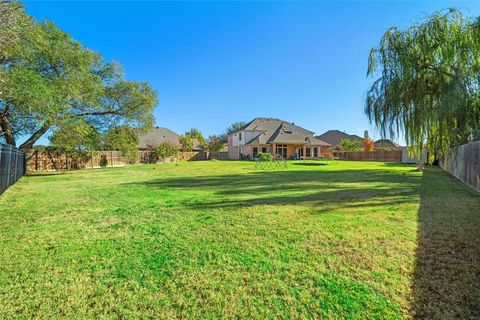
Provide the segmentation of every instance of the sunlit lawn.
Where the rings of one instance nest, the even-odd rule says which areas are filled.
[[[252,162],[227,162],[213,161],[126,167],[24,177],[0,198],[0,318],[240,318],[351,318],[360,319],[433,318],[480,318],[480,196],[437,168],[430,168],[423,174],[406,165],[360,162],[346,162],[324,165],[290,163],[287,170],[254,170]]]

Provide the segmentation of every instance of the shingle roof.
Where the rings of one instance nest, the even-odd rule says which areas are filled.
[[[274,143],[281,144],[308,144],[329,146],[329,144],[313,136],[313,132],[305,129],[294,124],[279,119],[271,118],[256,118],[245,125],[237,131],[252,131],[263,132],[245,144],[270,144]]]
[[[344,139],[349,140],[358,140],[363,141],[363,138],[360,137],[356,135],[351,135],[338,130],[329,130],[322,134],[315,137],[326,142],[333,146],[335,146],[340,145],[342,140]]]
[[[180,146],[179,135],[173,131],[167,128],[161,127],[156,127],[151,130],[145,134],[139,135],[139,149],[145,149],[149,146],[157,146],[164,142],[168,142],[178,146]],[[193,150],[201,150],[202,148],[199,143],[195,138],[193,141]]]
[[[386,148],[384,147],[391,148],[400,148],[402,147],[398,144],[394,142],[389,139],[382,139],[375,141],[375,144],[376,148]]]

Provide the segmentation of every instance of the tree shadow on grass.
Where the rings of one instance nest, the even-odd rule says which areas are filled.
[[[418,242],[413,283],[414,305],[415,319],[480,319],[480,196],[450,176],[439,169],[429,168],[424,173],[420,190],[421,200],[418,218]]]
[[[210,191],[206,197],[193,196],[178,204],[183,207],[195,209],[216,208],[237,208],[262,205],[303,205],[310,206],[318,212],[349,208],[384,208],[389,205],[395,205],[407,203],[416,204],[420,201],[418,220],[417,246],[412,286],[412,309],[416,319],[480,319],[480,196],[438,168],[428,168],[423,174],[410,172],[408,165],[404,170],[379,169],[375,170],[301,171],[252,172],[248,174],[169,178],[146,181],[138,183],[152,188],[199,191]]]
[[[420,182],[420,176],[409,174],[403,171],[393,172],[389,170],[350,170],[328,171],[298,171],[290,170],[270,172],[265,171],[246,174],[188,177],[167,178],[139,182],[153,188],[183,190],[206,191],[213,196],[197,197],[192,197],[181,202],[180,206],[195,209],[247,207],[261,205],[309,205],[315,208],[316,212],[324,212],[340,208],[371,207],[400,204],[410,202],[418,202],[418,186]]]

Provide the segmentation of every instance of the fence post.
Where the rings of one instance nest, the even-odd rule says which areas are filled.
[[[7,158],[8,163],[7,164],[7,177],[6,182],[7,188],[10,184],[10,175],[9,173],[11,169],[11,155],[12,147],[11,145],[7,145],[9,146],[9,156]]]
[[[2,157],[3,152],[2,148],[2,144],[0,144],[0,195],[3,191],[3,179],[2,174],[3,170]]]
[[[21,175],[25,175],[27,171],[27,156],[26,151],[23,151],[23,174]]]
[[[38,150],[35,150],[35,171],[36,171],[40,170],[38,168]]]

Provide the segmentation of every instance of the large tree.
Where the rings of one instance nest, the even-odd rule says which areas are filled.
[[[201,130],[195,129],[197,128],[193,128],[189,130],[191,131],[186,132],[185,135],[188,135],[193,139],[197,140],[199,144],[203,147],[207,146],[206,145],[206,143],[205,139],[200,131]]]
[[[21,34],[18,41],[11,45],[5,52],[0,69],[0,75],[4,82],[0,94],[0,135],[3,135],[7,143],[14,145],[19,136],[29,137],[20,147],[26,149],[31,148],[40,137],[50,130],[56,130],[81,120],[87,122],[104,133],[110,127],[121,125],[130,125],[136,127],[149,127],[153,122],[152,110],[157,103],[156,93],[148,84],[128,81],[123,78],[123,72],[118,65],[105,62],[100,55],[86,48],[58,28],[51,22],[39,22],[31,19],[28,26]]]
[[[221,137],[217,135],[210,135],[208,138],[207,143],[207,147],[208,151],[213,152],[217,152],[222,150],[225,146],[225,144]]]
[[[434,14],[422,22],[414,24],[407,29],[391,28],[383,36],[378,47],[372,49],[369,60],[368,75],[376,78],[366,96],[365,111],[371,121],[375,123],[383,135],[393,137],[403,135],[408,145],[414,148],[419,153],[425,144],[432,153],[439,155],[461,144],[471,141],[480,125],[480,20],[467,18],[454,8],[447,11]]]

